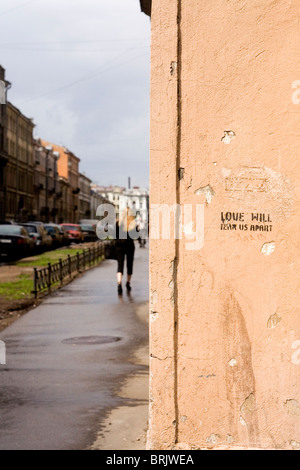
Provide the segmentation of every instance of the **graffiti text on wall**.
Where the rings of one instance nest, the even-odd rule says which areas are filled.
[[[248,214],[243,212],[221,212],[221,227],[220,227],[222,231],[239,231],[262,232],[272,232],[273,227],[272,222],[271,215],[263,213],[252,213]]]

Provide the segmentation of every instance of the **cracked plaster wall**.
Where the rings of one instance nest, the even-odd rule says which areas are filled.
[[[299,128],[300,106],[293,104],[291,84],[299,78],[300,4],[289,0],[212,0],[208,2],[152,0],[151,134],[151,204],[205,204],[204,248],[192,251],[186,250],[184,237],[180,240],[152,240],[150,265],[151,281],[151,362],[149,449],[251,448],[280,449],[296,449],[300,448],[299,377],[300,368],[299,279],[299,157],[300,151]]]

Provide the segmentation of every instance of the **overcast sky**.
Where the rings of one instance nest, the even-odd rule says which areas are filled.
[[[126,186],[128,177],[132,178],[132,185],[149,187],[149,92],[150,70],[150,19],[140,11],[139,0],[0,0],[0,63],[6,70],[6,78],[13,84],[7,98],[28,117],[32,117],[36,126],[35,136],[67,147],[81,159],[80,171],[101,185],[113,184]]]

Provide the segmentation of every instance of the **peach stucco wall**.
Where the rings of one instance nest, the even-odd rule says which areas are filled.
[[[300,31],[300,2],[289,0],[200,0],[152,0],[151,142],[151,204],[204,206],[204,229],[194,220],[193,228],[204,234],[203,247],[188,249],[185,234],[178,240],[151,240],[151,330],[150,334],[151,352],[150,419],[148,438],[148,449],[195,448],[235,448],[300,449],[300,363],[299,240],[300,106],[295,99],[293,85],[300,78],[299,57]],[[239,220],[228,222],[230,213]]]

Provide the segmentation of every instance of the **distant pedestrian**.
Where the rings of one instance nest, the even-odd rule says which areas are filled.
[[[123,294],[122,280],[124,272],[125,257],[126,257],[127,279],[126,286],[127,292],[131,292],[131,280],[133,272],[133,268],[135,248],[135,243],[133,237],[136,232],[136,228],[135,217],[131,212],[131,211],[128,207],[121,215],[120,221],[117,222],[116,241],[116,250],[118,266],[117,271],[118,292],[119,296]],[[124,236],[124,239],[120,238],[120,236]]]
[[[144,248],[146,245],[146,240],[147,236],[146,225],[145,221],[140,216],[138,223],[139,238],[138,239],[140,247],[140,248]]]

